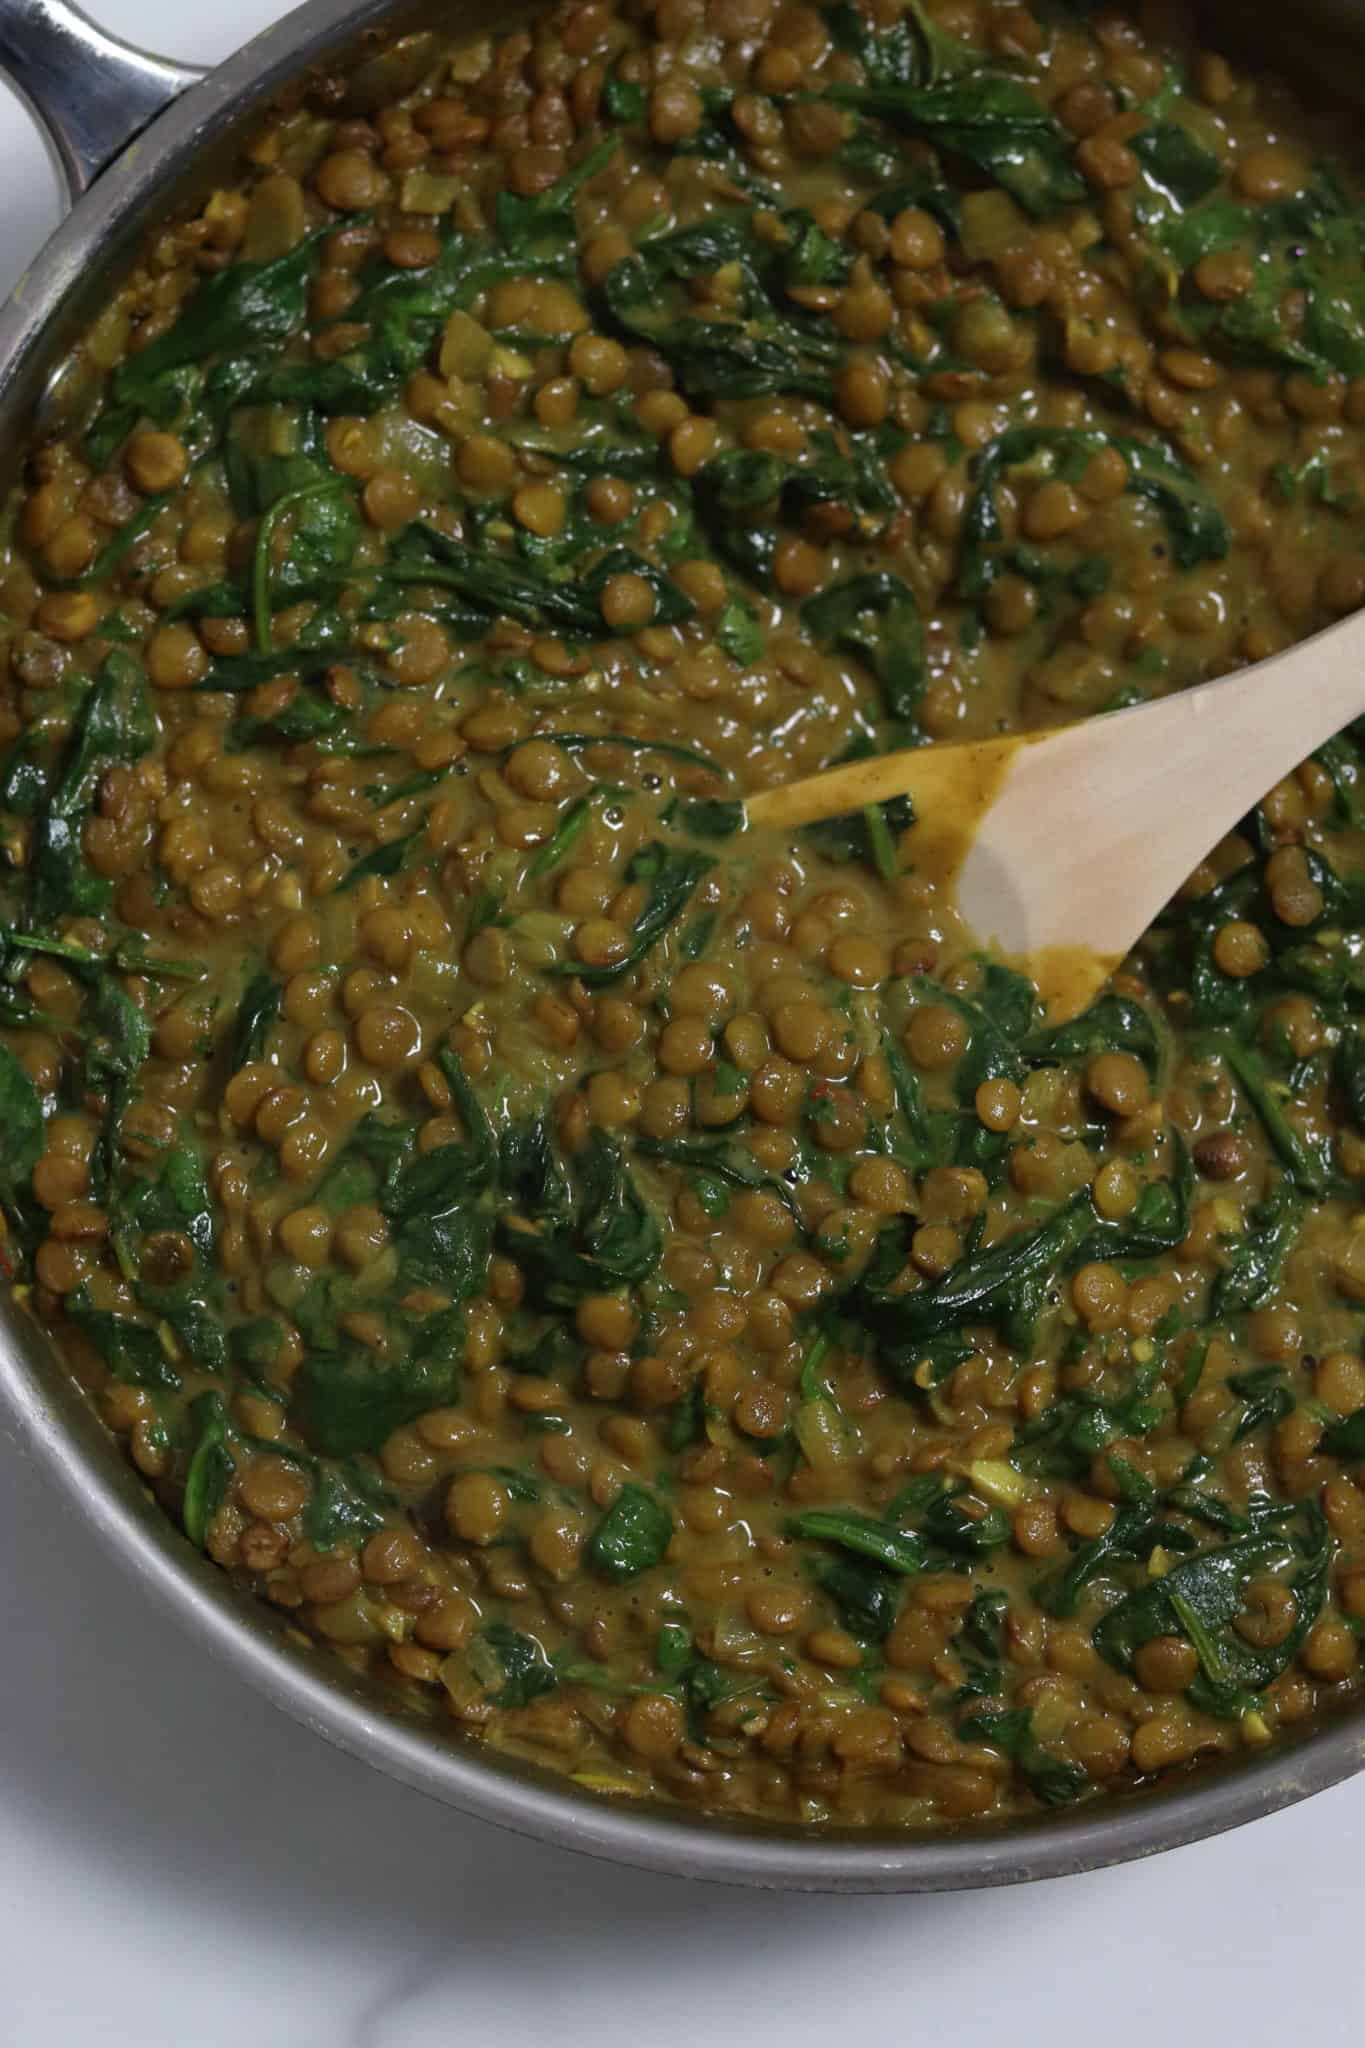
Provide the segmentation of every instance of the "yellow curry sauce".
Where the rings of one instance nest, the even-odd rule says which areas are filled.
[[[1181,17],[1013,5],[661,0],[657,7],[566,4],[500,41],[399,49],[388,104],[315,80],[248,144],[239,182],[160,235],[81,351],[100,392],[76,430],[32,446],[0,560],[0,1180],[8,1270],[131,1459],[195,1546],[417,1711],[599,1789],[790,1820],[918,1824],[1062,1804],[1270,1739],[1354,1686],[1365,1619],[1364,877],[1360,754],[1346,735],[1280,785],[1198,872],[1086,1017],[1054,1030],[1019,976],[972,950],[894,805],[786,836],[745,827],[739,797],[866,750],[1039,727],[1179,689],[1271,653],[1365,601],[1365,216],[1329,125],[1195,40]]]

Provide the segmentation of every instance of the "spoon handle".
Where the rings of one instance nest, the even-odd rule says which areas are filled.
[[[1155,702],[1061,729],[1013,757],[964,857],[957,879],[958,908],[978,934],[1014,953],[1085,946],[1107,956],[1125,952],[1195,867],[1277,781],[1365,709],[1365,646],[1358,621],[1348,621],[1250,669]]]
[[[905,795],[921,810],[948,806],[979,820],[997,803],[1019,804],[1026,785],[1030,803],[1052,791],[1054,809],[1064,762],[1067,788],[1081,763],[1087,783],[1104,791],[1103,800],[1128,808],[1133,777],[1156,770],[1168,788],[1163,810],[1196,800],[1197,833],[1203,835],[1211,797],[1231,827],[1280,777],[1365,709],[1365,641],[1350,620],[1253,667],[1156,701],[1058,728],[994,739],[908,748],[845,763],[748,797],[744,806],[751,824],[795,828]]]
[[[1043,734],[905,749],[852,761],[749,797],[744,804],[750,824],[794,828],[842,815],[898,797],[908,796],[918,812],[951,809],[955,816],[976,819],[983,815],[999,786],[1006,767],[1023,745],[1053,737]]]
[[[911,749],[851,762],[747,799],[751,823],[792,829],[901,796],[909,796],[917,816],[909,844],[917,870],[956,889],[956,907],[977,937],[1030,968],[1058,1019],[1082,1006],[1194,868],[1276,782],[1365,709],[1365,627],[1351,619],[1249,669],[1150,703],[1041,733]]]

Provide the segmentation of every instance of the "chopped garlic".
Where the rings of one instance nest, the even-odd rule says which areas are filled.
[[[969,1462],[962,1468],[964,1475],[977,1491],[996,1504],[1010,1508],[1018,1507],[1031,1497],[1034,1489],[1028,1478],[1003,1459],[977,1459]]]
[[[488,369],[491,374],[510,380],[524,380],[532,376],[533,366],[529,358],[508,346],[496,344],[489,359]]]
[[[647,1788],[643,1785],[605,1770],[585,1769],[570,1774],[571,1781],[595,1792],[613,1793],[636,1798],[645,1796]]]

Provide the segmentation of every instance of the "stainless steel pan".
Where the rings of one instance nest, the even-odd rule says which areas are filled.
[[[661,1806],[609,1804],[575,1791],[561,1780],[495,1758],[396,1708],[392,1694],[351,1676],[330,1654],[307,1646],[192,1549],[142,1487],[61,1368],[13,1311],[0,1308],[0,1427],[46,1466],[59,1493],[88,1518],[93,1534],[225,1662],[294,1717],[352,1754],[462,1810],[542,1840],[664,1872],[765,1886],[829,1891],[916,1892],[1005,1884],[1101,1867],[1213,1835],[1329,1787],[1365,1765],[1365,1708],[1343,1716],[1271,1752],[1205,1771],[1171,1788],[1113,1798],[1077,1814],[962,1832],[924,1835],[813,1832],[707,1820]],[[62,403],[64,349],[107,301],[148,227],[190,199],[230,157],[242,123],[296,74],[319,63],[363,61],[366,38],[381,24],[390,32],[418,32],[435,18],[448,34],[451,16],[402,0],[311,0],[206,77],[135,50],[106,35],[64,0],[0,0],[0,61],[47,129],[72,199],[71,212],[0,311],[0,462],[22,447],[38,408]],[[1311,9],[1314,28],[1303,49],[1339,78],[1343,39],[1365,40],[1365,0],[1330,0]],[[510,10],[482,0],[459,0],[458,17],[471,29],[508,25]]]

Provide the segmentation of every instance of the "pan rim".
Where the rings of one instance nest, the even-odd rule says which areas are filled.
[[[0,1313],[0,1417],[64,1490],[111,1552],[192,1634],[299,1724],[412,1788],[521,1835],[649,1871],[766,1888],[851,1893],[918,1893],[994,1887],[1105,1868],[1215,1836],[1338,1784],[1365,1765],[1365,1702],[1264,1753],[1222,1766],[1204,1766],[1171,1787],[1107,1796],[1079,1812],[984,1828],[912,1834],[739,1824],[661,1806],[625,1807],[428,1732],[396,1709],[376,1682],[347,1689],[282,1641],[254,1600],[192,1547],[125,1465],[82,1394],[25,1320],[7,1302]],[[411,0],[307,0],[193,85],[134,140],[77,203],[24,273],[0,313],[0,415],[15,418],[12,446],[48,368],[54,327],[102,282],[92,275],[112,241],[137,235],[197,159],[309,64],[334,57],[372,28],[421,19]]]

